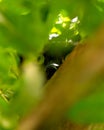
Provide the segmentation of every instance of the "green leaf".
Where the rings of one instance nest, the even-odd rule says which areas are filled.
[[[0,23],[1,27],[0,28],[2,34],[1,35],[2,40],[1,45],[5,47],[6,45],[6,47],[10,46],[15,48],[19,53],[27,55],[28,54],[32,53],[36,54],[42,51],[43,45],[47,42],[48,38],[48,32],[46,24],[43,20],[42,22],[41,14],[42,12],[40,11],[43,6],[43,1],[39,2],[26,1],[22,0],[16,1],[9,1],[5,0],[1,2],[0,9],[1,16],[2,20]],[[47,11],[48,7],[48,5],[46,8]],[[2,37],[3,35],[3,39]]]
[[[16,54],[15,50],[7,48],[6,49],[0,48],[0,60],[1,58],[0,63],[0,80],[1,78],[0,83],[6,83],[4,84],[8,83],[8,85],[11,81],[11,84],[14,79],[14,82],[17,78],[19,74],[18,65],[16,59]]]
[[[72,108],[69,113],[69,118],[74,121],[78,123],[103,123],[104,121],[104,92],[94,95],[91,96],[84,100],[82,100],[77,104],[73,107]]]
[[[84,124],[91,123],[103,123],[104,121],[104,88],[103,75],[99,75],[101,76],[97,76],[97,77],[94,81],[94,83],[90,83],[90,87],[94,88],[95,89],[90,92],[92,93],[84,97],[79,101],[73,105],[71,109],[69,111],[68,109],[67,117],[73,121],[79,123],[86,123]]]

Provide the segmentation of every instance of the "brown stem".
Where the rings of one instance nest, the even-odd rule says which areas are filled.
[[[83,44],[76,47],[72,53],[68,56],[63,64],[51,79],[46,85],[46,91],[44,99],[42,101],[37,108],[32,111],[21,121],[17,130],[43,130],[48,130],[52,127],[57,125],[59,121],[63,118],[63,116],[67,109],[68,109],[76,102],[85,96],[91,94],[92,91],[94,91],[94,88],[91,88],[90,84],[94,82],[94,79],[98,74],[103,67],[104,65],[104,27],[102,27],[92,38],[88,40]]]

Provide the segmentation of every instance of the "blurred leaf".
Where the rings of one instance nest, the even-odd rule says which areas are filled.
[[[19,74],[18,65],[16,59],[16,52],[14,50],[7,48],[6,49],[0,48],[0,82],[3,83],[9,83],[7,84],[11,83],[16,80]]]
[[[35,2],[26,0],[27,1],[22,0],[16,1],[9,1],[5,0],[1,2],[0,8],[1,16],[4,21],[2,20],[1,25],[2,25],[0,30],[2,31],[2,34],[5,40],[6,37],[6,41],[2,40],[3,41],[1,45],[4,46],[8,47],[8,45],[13,47],[19,52],[26,55],[28,53],[32,53],[36,54],[40,52],[46,42],[48,38],[48,34],[47,27],[43,21],[41,20],[40,11],[43,6],[44,1],[39,2]],[[46,8],[48,9],[48,5]]]
[[[42,86],[43,86],[45,81],[44,76],[44,74],[40,67],[36,64],[37,63],[31,62],[30,61],[25,63],[23,68],[23,72],[19,79],[19,81],[18,79],[14,86],[14,93],[11,101],[10,102],[10,108],[12,107],[12,112],[12,113],[16,114],[20,116],[22,116],[27,113],[31,108],[32,110],[32,107],[37,105],[39,101],[42,97],[43,95]],[[9,111],[10,112],[11,110]]]
[[[96,82],[94,79],[94,83],[90,83],[91,88],[92,87],[94,86],[95,88],[92,93],[88,96],[83,98],[72,106],[71,110],[69,110],[67,114],[68,114],[67,116],[72,120],[75,122],[80,123],[103,123],[104,121],[104,82],[103,75],[101,75],[97,77]]]
[[[90,35],[104,20],[104,0],[69,0],[71,1],[65,0],[60,2],[60,0],[40,0],[36,1],[30,0],[1,0],[0,3],[0,102],[1,106],[0,107],[0,111],[13,114],[17,113],[21,115],[28,111],[28,107],[29,109],[32,107],[33,103],[37,103],[41,96],[41,91],[40,87],[44,82],[40,79],[44,77],[40,70],[39,73],[35,73],[35,71],[31,72],[31,75],[27,74],[28,66],[26,71],[21,74],[19,73],[20,69],[18,65],[18,54],[22,55],[26,60],[32,57],[36,57],[34,59],[43,52],[44,45],[47,52],[57,57],[62,57],[68,53],[71,52],[74,47],[80,40],[84,40],[85,37]],[[103,93],[98,93],[93,95],[79,102],[69,113],[71,112],[70,117],[74,120],[85,122],[98,121],[103,121]],[[49,41],[49,34],[57,35],[54,34],[58,34],[57,37],[53,37]],[[63,23],[57,25],[57,18]],[[11,104],[6,103],[6,99]],[[47,47],[45,46],[48,41]],[[35,65],[31,67],[35,68]],[[12,111],[9,109],[13,108]],[[101,110],[100,113],[97,111]],[[0,129],[4,129],[3,127]]]
[[[17,116],[13,116],[12,114],[8,116],[6,115],[2,115],[1,113],[0,118],[0,127],[1,129],[0,130],[14,130],[17,124],[18,118]]]

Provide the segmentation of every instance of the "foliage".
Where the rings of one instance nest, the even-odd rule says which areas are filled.
[[[42,66],[43,58],[41,62],[37,60],[40,55],[46,50],[47,54],[55,58],[61,58],[61,61],[69,53],[71,52],[73,48],[77,45],[79,41],[83,41],[93,33],[99,26],[103,22],[104,18],[104,0],[69,0],[71,1],[66,0],[62,1],[56,0],[51,1],[49,0],[40,0],[36,1],[30,0],[20,0],[16,1],[12,0],[0,0],[0,129],[5,130],[12,130],[16,126],[18,121],[35,103],[36,106],[41,97],[42,99],[42,91],[41,87],[44,85],[45,77],[41,68],[40,63]],[[104,107],[102,96],[96,95],[89,97],[76,105],[68,112],[68,116],[72,119],[79,121],[88,122],[104,121],[102,113],[102,110],[100,114],[98,108],[101,106],[103,111],[103,105]],[[80,120],[78,115],[82,110],[82,109],[88,112],[90,108],[91,113],[86,117],[80,115]],[[92,106],[93,102],[96,108],[95,111],[97,115],[93,115],[92,110],[93,112],[94,107]],[[23,64],[21,66],[21,61],[20,56],[25,59]],[[12,113],[10,119],[10,113]]]

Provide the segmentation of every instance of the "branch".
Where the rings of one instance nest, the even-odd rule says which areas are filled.
[[[65,61],[55,74],[51,79],[46,85],[46,92],[44,98],[40,103],[38,107],[32,110],[20,123],[17,129],[18,130],[46,130],[52,127],[52,126],[56,126],[61,119],[63,119],[65,112],[76,102],[85,96],[91,94],[91,93],[94,89],[95,88],[91,88],[90,84],[95,81],[94,80],[94,79],[98,74],[104,66],[104,27],[103,25],[93,37],[89,39],[84,43],[80,45],[77,46],[71,54],[67,57]]]

